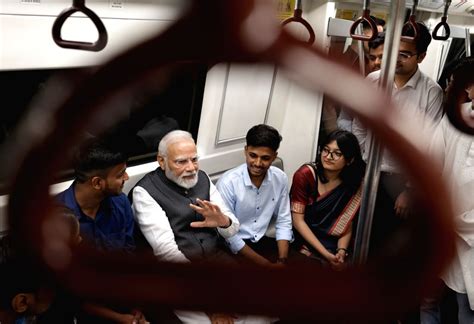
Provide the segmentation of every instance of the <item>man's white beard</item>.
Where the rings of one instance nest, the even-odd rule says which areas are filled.
[[[193,187],[197,184],[198,180],[198,176],[197,172],[186,172],[184,173],[180,176],[176,176],[172,171],[167,168],[165,170],[165,174],[167,178],[174,182],[181,187],[188,189],[192,188]],[[187,179],[183,177],[193,176],[192,178]]]

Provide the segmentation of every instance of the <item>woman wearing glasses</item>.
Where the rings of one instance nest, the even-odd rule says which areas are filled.
[[[298,169],[294,175],[290,196],[295,238],[294,247],[302,254],[323,264],[327,264],[336,269],[344,267],[352,234],[352,223],[359,210],[360,202],[360,186],[364,175],[365,165],[362,159],[358,141],[352,133],[341,130],[336,130],[328,135],[327,139],[320,147],[315,163],[305,164]]]

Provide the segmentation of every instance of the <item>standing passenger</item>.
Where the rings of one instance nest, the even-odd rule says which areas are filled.
[[[267,125],[260,124],[251,128],[246,135],[245,157],[247,162],[227,172],[218,180],[217,187],[227,205],[239,220],[240,224],[239,232],[227,240],[233,253],[237,253],[251,262],[262,265],[272,264],[269,258],[274,258],[278,252],[277,263],[285,264],[288,256],[289,242],[292,238],[292,230],[287,176],[283,171],[271,165],[277,156],[277,152],[282,138],[276,129]],[[265,236],[272,219],[275,220],[276,236],[276,241]]]
[[[431,36],[426,26],[421,23],[417,23],[419,28],[418,39],[414,42],[401,40],[397,61],[392,98],[394,103],[401,112],[419,120],[422,129],[434,123],[438,123],[442,116],[443,93],[439,85],[421,72],[418,65],[424,60],[428,46],[431,41]],[[394,157],[389,152],[384,151],[382,156],[380,181],[377,196],[373,228],[371,236],[371,249],[376,248],[393,232],[400,222],[400,218],[406,218],[409,212],[409,192],[408,183]],[[367,158],[370,133],[355,117],[352,130],[357,137],[364,153],[364,158]],[[381,75],[380,71],[375,71],[366,78],[375,83],[379,82]],[[413,31],[409,30],[404,36],[413,36]]]
[[[383,56],[385,33],[381,31],[374,40],[369,42],[368,43],[369,50],[368,51],[368,65],[371,72],[380,70]],[[348,112],[342,108],[337,119],[337,124],[338,128],[351,132],[352,130],[353,116]]]
[[[340,129],[329,134],[326,140],[320,147],[320,152],[317,157],[316,163],[306,164],[300,167],[294,175],[291,191],[291,208],[296,239],[295,246],[300,253],[323,264],[327,264],[336,269],[344,267],[349,251],[352,234],[352,223],[359,211],[361,196],[360,187],[364,173],[364,165],[357,140],[352,133]]]
[[[433,139],[433,147],[437,149],[442,162],[443,177],[447,179],[448,190],[453,196],[454,200],[456,236],[456,254],[451,264],[442,276],[443,280],[448,287],[456,292],[458,307],[458,316],[459,324],[474,324],[474,206],[474,136],[463,133],[454,127],[445,116],[439,125]],[[474,124],[474,59],[468,57],[458,65],[454,72],[452,81],[447,92],[447,110],[457,110],[461,119],[472,129]],[[440,314],[432,308],[429,314],[426,309],[422,309],[422,323],[440,323]],[[458,102],[462,104],[458,108]]]
[[[368,56],[370,51],[370,42],[366,41],[363,41],[363,46],[365,65],[363,74],[361,70],[360,72],[358,41],[353,40],[352,44],[347,49],[341,56],[340,53],[341,51],[336,48],[335,50],[330,49],[330,55],[340,56],[342,63],[365,76],[375,70],[374,62],[370,60]],[[321,126],[319,138],[323,140],[325,136],[338,128],[340,128],[351,131],[350,126],[352,125],[348,125],[341,127],[337,120],[340,113],[345,111],[338,104],[328,97],[326,96],[323,103],[323,108],[321,120]],[[377,25],[377,29],[379,34],[383,32],[385,24],[385,20],[372,16],[370,16]],[[364,36],[372,36],[371,26],[364,20],[362,24]]]
[[[352,43],[344,53],[343,58],[344,62],[350,64],[351,67],[359,72],[359,52],[358,45],[359,41],[355,40],[352,40]],[[370,63],[369,62],[368,58],[370,47],[370,41],[362,41],[365,60],[365,70],[364,76],[374,71]],[[374,16],[370,16],[371,19],[373,19],[377,27],[378,34],[383,33],[385,24],[385,20],[378,18]],[[364,20],[362,23],[362,29],[364,37],[368,37],[372,36],[371,26]]]

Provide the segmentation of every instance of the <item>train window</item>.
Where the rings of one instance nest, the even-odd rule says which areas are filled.
[[[446,62],[443,68],[443,71],[440,76],[438,82],[444,90],[448,84],[450,76],[453,70],[461,58],[466,57],[466,44],[465,39],[461,38],[452,38],[452,39],[446,59]],[[470,41],[471,54],[474,50],[474,35],[471,34],[471,43]]]
[[[179,71],[186,71],[181,73],[168,82],[165,89],[153,89],[151,94],[149,89],[143,93],[133,95],[130,104],[130,113],[127,118],[106,133],[120,140],[129,155],[129,166],[153,161],[156,157],[157,144],[163,135],[173,129],[178,129],[188,130],[196,139],[199,126],[204,88],[208,66],[201,64],[183,63],[184,68]],[[4,104],[0,114],[0,146],[6,142],[29,107],[36,94],[44,87],[48,79],[55,75],[60,74],[72,79],[77,75],[88,73],[89,68],[73,68],[69,69],[51,69],[0,71],[0,84],[2,91],[2,97]],[[73,174],[71,167],[59,172],[55,179],[57,182],[71,179]],[[8,193],[5,185],[6,175],[0,173],[0,194]]]

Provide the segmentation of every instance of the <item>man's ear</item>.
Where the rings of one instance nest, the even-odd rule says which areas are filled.
[[[421,63],[424,59],[426,56],[426,52],[419,54],[417,60],[418,63]]]
[[[13,309],[16,313],[23,313],[27,311],[29,307],[28,305],[31,303],[34,298],[32,294],[28,293],[20,293],[16,295],[15,295],[13,299],[11,304]]]
[[[93,176],[91,179],[91,184],[93,188],[97,190],[101,190],[103,185],[103,180],[101,177],[97,176]]]
[[[275,151],[272,159],[272,164],[278,156],[278,151]]]
[[[165,162],[164,157],[160,155],[157,155],[157,162],[158,162],[161,169],[164,170]]]

